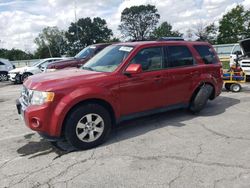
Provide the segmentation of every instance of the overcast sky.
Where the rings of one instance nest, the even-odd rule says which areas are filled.
[[[34,39],[43,28],[49,26],[57,26],[61,29],[67,29],[70,23],[75,21],[75,15],[74,10],[76,6],[76,12],[77,18],[88,17],[95,17],[99,16],[107,20],[108,27],[112,29],[116,37],[119,37],[119,31],[116,31],[120,21],[120,16],[123,9],[134,5],[147,4],[152,4],[156,6],[161,16],[160,22],[167,21],[171,23],[175,29],[185,32],[187,29],[192,28],[198,23],[205,23],[216,22],[221,18],[223,14],[238,4],[243,4],[248,10],[250,7],[250,0],[167,0],[74,0],[0,0],[0,48],[6,48],[8,49],[15,48],[33,52],[36,47],[34,43]]]

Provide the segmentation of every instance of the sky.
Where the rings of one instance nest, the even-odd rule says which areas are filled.
[[[127,7],[144,4],[144,5],[149,4],[155,5],[161,15],[160,22],[167,21],[172,25],[174,29],[178,30],[184,33],[189,29],[194,28],[197,24],[201,23],[205,25],[213,22],[218,23],[224,13],[241,3],[246,9],[250,9],[250,0],[166,0],[0,0],[0,48],[5,48],[9,49],[14,48],[23,50],[29,52],[33,52],[38,47],[34,44],[34,40],[42,30],[44,28],[48,26],[58,26],[60,29],[67,30],[71,22],[75,22],[75,18],[92,17],[100,17],[106,20],[109,28],[113,30],[115,36],[120,38],[120,34],[117,29],[120,22],[120,16],[122,11]]]

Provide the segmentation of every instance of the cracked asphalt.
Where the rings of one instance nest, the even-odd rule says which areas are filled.
[[[244,85],[242,93],[223,92],[217,99],[208,103],[205,109],[198,115],[193,115],[184,110],[177,110],[121,123],[113,132],[109,140],[104,144],[94,149],[83,151],[71,151],[65,143],[60,144],[66,150],[61,150],[43,139],[37,134],[28,129],[17,114],[15,107],[15,100],[19,95],[21,86],[0,82],[0,188],[9,187],[56,187],[60,188],[69,187],[104,187],[108,188],[115,187],[172,187],[193,188],[197,187],[214,188],[250,188],[250,84]]]

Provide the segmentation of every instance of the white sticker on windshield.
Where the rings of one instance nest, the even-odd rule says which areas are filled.
[[[126,46],[125,46],[121,46],[123,47],[119,48],[120,51],[124,51],[129,52],[134,48]]]
[[[95,46],[90,46],[91,49],[95,49],[97,47]]]

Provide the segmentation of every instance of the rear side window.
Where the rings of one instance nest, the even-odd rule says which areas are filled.
[[[190,51],[186,46],[168,46],[169,57],[168,61],[169,65],[169,67],[173,67],[186,66],[193,65],[194,63],[194,59],[191,52]]]
[[[0,65],[6,65],[4,63],[0,62]]]
[[[216,55],[215,54],[211,47],[204,45],[195,45],[194,47],[201,57],[205,64],[213,64],[217,63]]]

